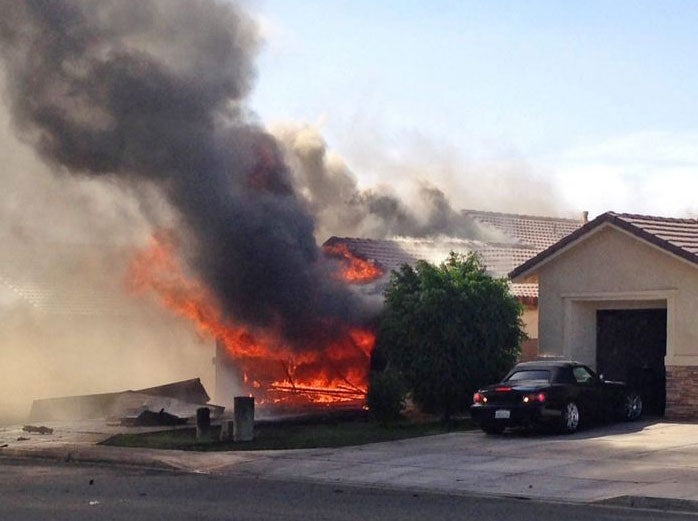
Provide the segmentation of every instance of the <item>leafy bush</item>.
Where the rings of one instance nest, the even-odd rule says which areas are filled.
[[[469,405],[472,394],[477,388],[497,380],[516,362],[520,351],[520,344],[525,337],[520,319],[521,305],[510,295],[506,279],[494,279],[485,272],[485,268],[475,254],[464,256],[452,253],[448,259],[438,267],[423,261],[418,262],[415,267],[404,265],[399,272],[393,272],[386,294],[386,304],[381,316],[376,346],[372,361],[372,370],[379,372],[388,366],[403,375],[407,388],[414,400],[425,412],[440,413],[447,420],[455,412],[463,410]]]
[[[405,406],[405,398],[407,390],[405,383],[401,375],[396,371],[390,369],[380,372],[372,372],[369,381],[369,387],[367,397],[367,405],[371,414],[375,419],[384,423],[388,423],[399,419],[401,413]]]

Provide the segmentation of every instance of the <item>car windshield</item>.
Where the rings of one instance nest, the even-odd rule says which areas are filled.
[[[550,371],[546,370],[519,370],[521,371],[516,371],[509,376],[505,381],[521,381],[542,380],[548,382],[550,381]]]

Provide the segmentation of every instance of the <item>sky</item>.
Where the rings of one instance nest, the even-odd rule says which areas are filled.
[[[511,172],[525,176],[547,185],[560,213],[589,210],[593,216],[608,210],[669,216],[698,216],[698,102],[698,69],[695,58],[698,47],[698,1],[491,1],[243,0],[260,23],[264,40],[258,61],[258,78],[250,101],[253,110],[266,126],[285,122],[306,123],[319,127],[330,148],[345,159],[364,185],[402,182],[386,164],[415,162],[408,175],[422,171],[425,179],[452,187],[454,207],[476,177],[500,176],[502,171],[492,165],[508,165],[498,186],[509,184]],[[536,208],[512,205],[499,211],[536,212]],[[432,166],[444,162],[447,181]]]

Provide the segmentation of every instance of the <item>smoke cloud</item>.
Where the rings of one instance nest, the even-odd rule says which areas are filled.
[[[189,324],[150,304],[123,293],[123,281],[133,250],[150,237],[152,223],[171,221],[168,207],[153,187],[138,186],[139,199],[133,196],[134,188],[114,180],[56,175],[38,159],[31,148],[17,140],[9,128],[9,114],[0,106],[0,156],[4,160],[0,172],[0,245],[0,321],[2,360],[0,364],[0,423],[20,421],[25,418],[33,398],[141,388],[200,375],[211,389],[212,367],[208,357],[201,357],[199,344],[211,346],[211,342],[196,337]],[[97,311],[95,296],[104,306]],[[94,313],[86,317],[74,311]],[[47,312],[48,300],[54,304]]]
[[[1,1],[0,40],[10,107],[16,129],[54,169],[65,169],[78,174],[138,183],[154,182],[174,209],[191,254],[189,261],[229,315],[247,324],[276,328],[292,342],[307,338],[319,317],[353,319],[361,309],[352,293],[326,274],[331,268],[319,253],[314,237],[314,220],[295,192],[290,174],[274,139],[250,121],[242,104],[254,78],[252,59],[259,43],[254,23],[235,6],[204,0],[169,0],[77,2]]]
[[[279,125],[271,130],[282,144],[298,190],[308,206],[310,212],[316,217],[318,239],[323,240],[332,235],[377,238],[401,236],[422,238],[440,236],[475,239],[491,238],[477,224],[454,209],[443,191],[426,181],[418,182],[418,192],[409,203],[395,192],[386,187],[379,186],[371,189],[360,189],[355,175],[338,155],[331,152],[317,129],[307,125]]]

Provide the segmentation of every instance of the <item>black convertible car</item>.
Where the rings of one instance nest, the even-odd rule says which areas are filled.
[[[614,419],[633,421],[640,417],[642,410],[641,396],[622,382],[605,381],[586,366],[577,362],[556,360],[520,363],[511,370],[500,383],[483,388],[474,394],[471,416],[487,434],[500,434],[506,427],[551,425],[566,433],[575,432],[581,423],[590,420],[608,421]]]

